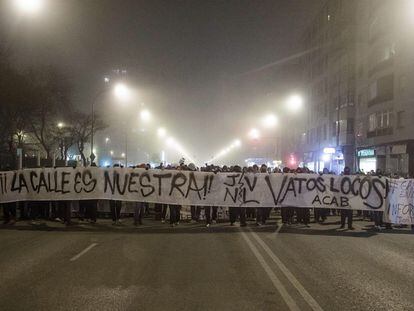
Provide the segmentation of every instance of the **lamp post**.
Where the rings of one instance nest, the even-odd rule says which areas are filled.
[[[292,125],[295,114],[299,113],[302,108],[303,108],[304,102],[304,98],[299,94],[291,94],[286,100],[286,107],[289,111],[290,112],[287,116],[287,124]],[[292,135],[293,132],[293,137],[289,137],[286,141],[286,138],[285,141],[290,142],[290,146],[289,147],[293,149],[296,147],[295,144],[295,139],[297,131],[290,130],[290,131],[286,133],[285,138]],[[289,127],[283,127],[286,132],[288,128]],[[282,139],[280,139],[280,144],[282,143]],[[282,159],[283,157],[282,152],[281,154],[280,153]],[[293,152],[290,149],[289,153]],[[281,134],[280,132],[280,136],[281,138]]]
[[[149,110],[145,109],[140,111],[139,116],[140,120],[145,123],[150,121],[152,117],[151,113]],[[127,122],[125,122],[126,126],[125,127],[125,166],[126,168],[128,165],[128,133]],[[137,106],[138,111],[142,105],[145,105],[142,103],[138,103]]]
[[[100,96],[107,92],[110,89],[103,89],[96,94],[92,102],[91,109],[91,153],[90,158],[91,164],[93,163],[96,157],[96,156],[93,151],[94,149],[94,137],[95,117],[95,105],[97,102]]]
[[[95,160],[96,156],[93,151],[94,149],[94,143],[95,121],[95,106],[100,97],[107,92],[111,90],[111,88],[104,88],[96,94],[92,102],[91,107],[91,153],[90,157],[91,163]],[[118,83],[118,85],[117,83],[113,89],[114,93],[114,94],[119,100],[123,101],[127,101],[130,97],[130,91],[128,87],[124,84],[122,83]],[[111,81],[107,78],[105,78],[105,83],[109,83]]]

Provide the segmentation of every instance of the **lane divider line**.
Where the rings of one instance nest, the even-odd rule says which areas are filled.
[[[290,295],[280,280],[275,274],[265,260],[256,247],[250,240],[247,236],[245,232],[240,232],[250,249],[253,253],[270,279],[277,291],[278,291],[288,307],[292,311],[299,311],[300,309],[294,300]]]
[[[97,243],[93,243],[90,245],[78,254],[71,258],[70,260],[71,262],[75,261],[85,254],[93,248],[99,244]]]
[[[303,286],[298,280],[282,262],[267,245],[255,232],[251,231],[253,237],[265,251],[286,277],[291,283],[298,291],[303,298],[314,311],[323,311],[322,307],[318,303]]]

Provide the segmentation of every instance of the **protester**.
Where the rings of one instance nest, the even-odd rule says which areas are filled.
[[[1,204],[1,205],[3,209],[3,215],[4,217],[3,224],[14,225],[16,221],[16,203],[14,202],[10,202],[12,203],[7,203]]]
[[[240,220],[240,225],[241,227],[245,227],[247,225],[246,220],[246,207],[242,206],[238,206],[240,207],[229,207],[229,209],[230,225],[233,227],[238,217]],[[234,166],[232,171],[236,173],[241,173],[242,171],[241,167],[237,165],[235,166]]]
[[[60,220],[67,225],[71,225],[71,201],[27,201],[28,211],[33,224],[39,224],[37,219],[50,218]],[[209,164],[199,169],[192,163],[187,165],[181,160],[179,165],[170,165],[166,168],[161,164],[158,169],[178,170],[195,172],[199,170],[216,174],[225,173],[236,173],[240,176],[242,172],[246,174],[281,174],[280,169],[269,170],[266,165],[245,167],[241,167],[237,165],[230,167],[226,166],[220,167]],[[255,209],[246,208],[241,205],[228,208],[229,221],[232,226],[239,220],[242,227],[247,225],[246,216],[258,226],[265,225],[270,217],[270,212],[273,208],[258,205]],[[309,227],[310,217],[309,207],[288,207],[282,206],[281,211],[282,223],[287,224],[293,224],[295,213],[297,222]],[[159,211],[157,221],[161,218],[161,222],[165,223],[167,209],[169,209],[169,222],[171,226],[179,225],[181,205],[177,204],[166,204],[156,203],[156,207]],[[218,206],[208,205],[203,207],[194,205],[190,207],[192,222],[199,222],[201,209],[204,208],[206,220],[205,224],[208,228],[217,221]],[[79,216],[81,220],[86,219],[93,223],[97,220],[97,200],[79,200]],[[10,203],[3,203],[4,224],[14,224],[16,220],[16,205],[23,206],[26,202]],[[388,229],[392,229],[391,224],[383,223],[384,211],[363,211],[360,215],[373,218],[376,230],[382,230],[384,226]],[[148,209],[148,202],[135,202],[134,207],[134,225],[140,225]],[[347,225],[349,230],[353,230],[353,209],[340,208],[341,222],[341,230]],[[122,201],[112,200],[109,203],[113,224],[120,224]],[[327,218],[327,208],[314,208],[315,222],[324,222]],[[283,174],[309,174],[314,173],[305,168],[300,168],[295,169],[283,168]],[[350,167],[345,167],[343,175],[351,175]],[[369,173],[373,176],[381,177],[381,170]],[[140,164],[136,168],[149,169],[149,164]],[[324,169],[323,174],[330,174],[329,169]],[[393,178],[399,178],[394,173]],[[114,164],[115,168],[120,166]],[[302,178],[297,175],[297,179]],[[329,176],[324,179],[329,180]],[[246,188],[246,183],[242,186]]]
[[[352,226],[353,222],[353,210],[351,209],[341,209],[341,224],[340,228],[342,229],[346,227],[345,226],[346,220],[348,220],[348,229],[350,230],[354,230],[354,227]],[[345,167],[344,170],[344,175],[349,175],[351,174],[351,170],[349,167]]]
[[[266,223],[267,218],[270,216],[270,212],[271,208],[269,207],[258,207],[256,210],[256,225],[259,226],[265,225]],[[262,173],[267,173],[267,167],[264,163],[260,168],[259,172]],[[257,171],[257,165],[256,168],[254,170],[255,174]]]
[[[145,204],[142,202],[134,202],[134,224],[135,226],[140,225],[142,225],[142,219],[145,212]]]

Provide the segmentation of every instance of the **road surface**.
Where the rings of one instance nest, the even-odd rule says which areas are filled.
[[[23,221],[12,227],[0,226],[0,310],[291,310],[414,310],[414,236],[409,229],[397,229],[379,232],[372,230],[369,222],[355,221],[355,231],[338,230],[337,218],[331,216],[326,224],[311,224],[310,229],[300,225],[279,226],[275,218],[265,227],[250,225],[246,228],[232,227],[227,224],[217,224],[207,229],[201,224],[183,223],[174,228],[146,218],[142,227],[134,228],[131,220],[127,219],[124,226],[113,226],[103,219],[98,225],[81,224],[66,228],[60,224],[52,222],[34,227]]]

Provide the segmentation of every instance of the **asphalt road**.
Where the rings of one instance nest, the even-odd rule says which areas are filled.
[[[337,218],[329,217],[327,225],[313,224],[308,228],[298,225],[277,227],[274,219],[269,226],[259,228],[252,225],[245,228],[219,224],[206,228],[200,224],[182,224],[174,228],[148,219],[140,228],[132,228],[132,220],[127,220],[125,226],[115,227],[104,221],[97,225],[82,224],[67,228],[60,224],[50,222],[43,226],[34,227],[24,222],[19,223],[14,227],[0,227],[0,310],[232,310],[414,310],[414,236],[408,228],[377,232],[370,229],[368,222],[355,221],[356,231],[338,230]]]

